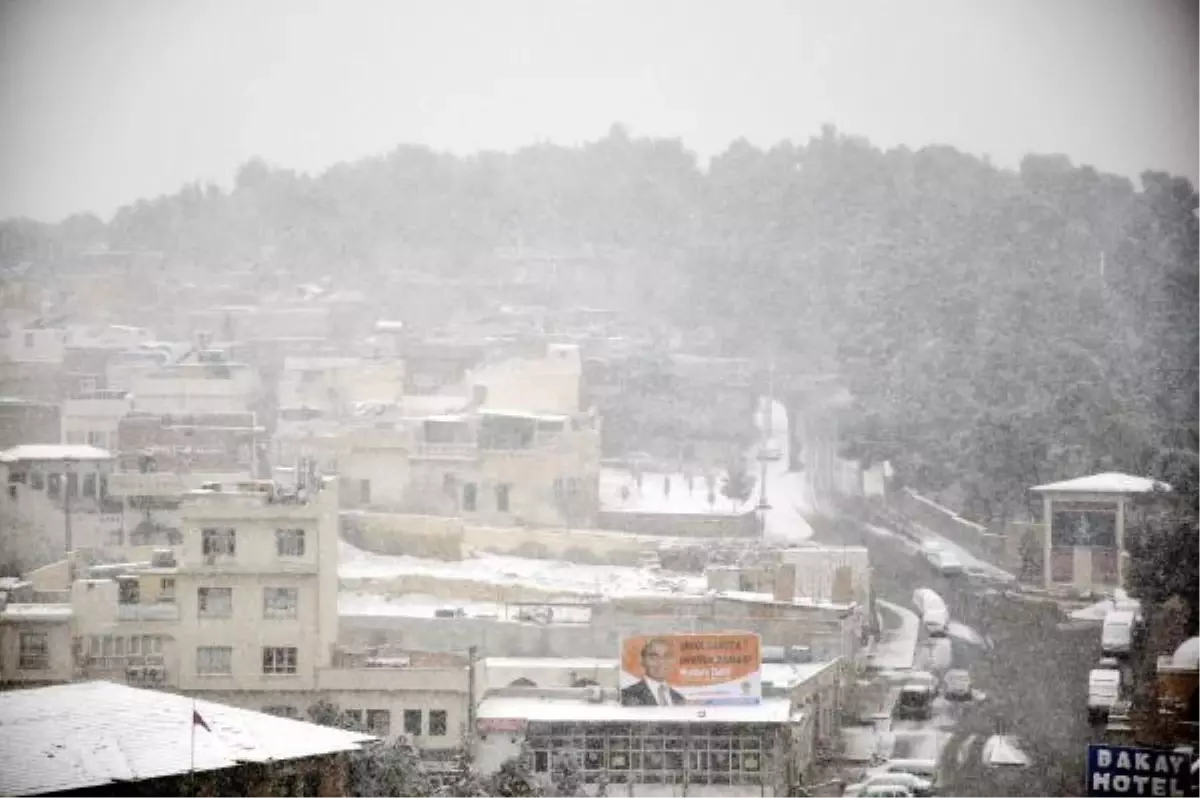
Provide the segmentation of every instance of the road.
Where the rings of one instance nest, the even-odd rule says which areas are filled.
[[[1099,634],[1095,628],[1067,632],[1059,630],[1060,614],[1054,606],[1023,603],[1007,599],[993,588],[960,579],[947,579],[930,570],[901,538],[870,533],[852,521],[841,519],[833,525],[816,524],[817,538],[865,544],[871,552],[873,586],[877,597],[909,607],[915,587],[928,587],[939,593],[947,603],[952,619],[990,639],[990,646],[951,637],[953,667],[968,669],[982,700],[945,707],[953,723],[946,737],[940,740],[943,792],[952,795],[1079,795],[1084,783],[1084,762],[1087,744],[1093,739],[1085,711],[1087,670],[1099,659]],[[981,751],[988,737],[998,734],[1014,735],[1032,760],[1029,768],[987,768],[982,764]],[[894,757],[906,756],[903,736],[898,734]]]
[[[952,795],[1082,795],[1087,744],[1093,740],[1085,709],[1087,672],[1100,657],[1098,629],[1059,630],[1061,616],[1057,607],[1010,600],[992,587],[957,578],[948,579],[933,572],[917,555],[913,545],[898,535],[870,529],[845,517],[826,520],[811,518],[816,542],[862,544],[870,549],[875,596],[911,608],[912,591],[918,587],[929,587],[943,596],[953,619],[990,638],[991,646],[951,638],[953,666],[969,669],[975,688],[986,695],[982,700],[944,708],[949,717],[935,725],[946,729],[941,740],[942,793]],[[988,738],[997,734],[1014,735],[1032,761],[1028,767],[985,767],[980,753]],[[894,758],[907,755],[904,734],[897,734]],[[806,441],[805,455],[817,455],[809,447]]]

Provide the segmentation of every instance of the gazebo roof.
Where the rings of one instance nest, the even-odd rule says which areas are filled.
[[[1037,486],[1030,489],[1037,492],[1110,494],[1134,494],[1149,493],[1156,490],[1170,491],[1171,487],[1164,483],[1147,478],[1134,476],[1117,472],[1108,472]]]

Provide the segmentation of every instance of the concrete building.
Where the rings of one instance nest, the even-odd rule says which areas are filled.
[[[146,372],[133,375],[130,390],[134,397],[134,409],[143,412],[164,414],[173,413],[238,413],[252,410],[258,397],[259,383],[254,371],[248,365],[228,361],[223,352],[216,350],[202,350],[184,360]]]
[[[459,515],[477,522],[502,526],[527,525],[582,527],[593,526],[599,505],[600,420],[590,415],[558,415],[482,410],[418,420],[398,430],[366,429],[348,434],[338,458],[345,507],[429,515]]]
[[[467,379],[471,386],[479,385],[486,387],[486,398],[482,407],[489,409],[519,410],[537,413],[570,414],[581,411],[582,362],[578,345],[550,344],[542,357],[508,358],[498,363],[483,366],[473,370]]]
[[[348,794],[345,756],[376,740],[370,735],[322,727],[205,701],[104,682],[93,682],[10,691],[0,695],[0,723],[7,731],[0,739],[0,793],[7,795],[267,795],[287,789],[288,794],[341,796]]]
[[[337,417],[349,414],[354,405],[365,402],[397,403],[404,397],[405,373],[403,361],[396,359],[365,359],[354,357],[286,357],[278,388],[278,403],[281,408],[306,408],[315,410],[328,417]]]
[[[0,449],[5,449],[22,444],[53,444],[63,442],[60,405],[52,402],[7,396],[0,398]]]
[[[121,526],[120,508],[108,497],[107,482],[113,468],[113,457],[110,452],[91,445],[19,445],[0,453],[0,471],[6,486],[0,505],[16,522],[12,531],[6,530],[5,549],[27,568],[60,559],[68,550],[105,547],[119,541]]]
[[[446,759],[460,744],[468,717],[469,669],[467,658],[443,654],[398,654],[339,646],[336,481],[325,479],[294,492],[262,481],[187,492],[180,510],[182,533],[178,547],[156,552],[149,562],[94,566],[72,583],[64,572],[57,575],[57,602],[13,603],[0,614],[1,682],[18,683],[100,679],[173,690],[298,718],[322,698],[360,719],[374,735],[391,738],[403,733],[434,759]]]
[[[62,403],[62,429],[61,442],[68,444],[83,444],[110,450],[118,450],[118,427],[120,422],[133,408],[132,396],[123,391],[97,389],[86,392],[76,392]]]
[[[235,411],[149,412],[138,410],[123,416],[117,426],[117,453],[121,470],[156,472],[257,475],[267,445],[265,430],[257,424],[256,413],[248,410]]]

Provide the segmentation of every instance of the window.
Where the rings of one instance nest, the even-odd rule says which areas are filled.
[[[206,558],[215,557],[234,557],[236,553],[236,530],[229,528],[207,528],[202,530],[202,553]]]
[[[72,471],[67,473],[66,478],[66,492],[68,497],[73,498],[77,497],[79,494],[79,485],[78,474]]]
[[[509,512],[510,485],[503,484],[496,487],[496,498],[497,510],[500,512]]]
[[[232,616],[232,588],[202,587],[198,589],[198,617],[205,618],[228,618]]]
[[[429,717],[429,736],[445,736],[447,732],[447,711],[443,710],[431,710]]]
[[[371,500],[371,483],[369,479],[359,479],[359,502],[363,504],[369,504]]]
[[[343,715],[346,720],[351,721],[357,726],[361,727],[363,723],[363,710],[357,709],[347,709],[343,711]]]
[[[30,479],[30,485],[32,489],[42,491],[45,487],[45,477],[40,470],[35,470],[31,472]]]
[[[303,557],[305,553],[305,531],[301,529],[276,529],[276,543],[277,555],[281,557]]]
[[[82,487],[82,495],[86,498],[96,498],[97,489],[97,475],[94,473],[89,473],[84,475]]]
[[[122,578],[118,580],[118,602],[122,604],[136,604],[140,602],[140,582],[135,578]]]
[[[420,736],[422,732],[422,711],[406,709],[403,714],[404,720],[404,731],[406,735],[415,736]]]
[[[196,673],[200,675],[230,675],[232,671],[232,647],[197,647]]]
[[[294,706],[286,705],[271,705],[264,706],[262,711],[266,714],[274,715],[279,717],[290,718],[299,718],[299,712]]]
[[[46,633],[28,632],[21,632],[19,638],[19,668],[25,670],[44,670],[49,668],[48,637]]]
[[[62,488],[62,478],[60,474],[52,472],[47,475],[47,494],[49,498],[55,499],[60,496]]]
[[[387,736],[390,732],[390,710],[371,709],[366,711],[366,727],[368,732],[380,736]]]
[[[89,431],[87,434],[87,444],[99,448],[107,448],[107,436],[104,432]]]
[[[163,602],[175,602],[175,578],[164,577],[161,580],[160,594],[159,599]]]
[[[463,506],[465,511],[472,512],[476,510],[477,502],[477,487],[475,483],[465,483],[463,490]]]
[[[263,647],[263,673],[270,675],[288,675],[297,673],[297,647]]]
[[[298,596],[298,588],[265,587],[263,592],[264,598],[264,606],[263,613],[265,619],[293,619],[297,618]]]
[[[536,751],[534,754],[534,772],[544,773],[549,771],[549,753],[546,751]]]

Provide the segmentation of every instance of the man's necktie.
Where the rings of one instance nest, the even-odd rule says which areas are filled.
[[[664,706],[670,706],[671,704],[667,686],[660,684],[658,690],[658,704]]]

